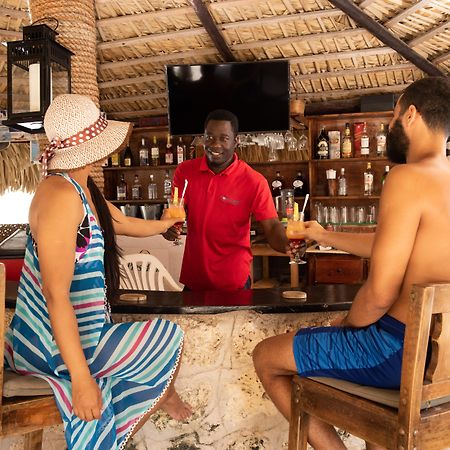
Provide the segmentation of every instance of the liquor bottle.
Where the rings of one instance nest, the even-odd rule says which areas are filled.
[[[347,182],[345,174],[345,168],[341,168],[340,175],[338,178],[338,196],[346,196],[347,194]]]
[[[165,199],[169,199],[171,197],[172,193],[172,181],[170,178],[169,172],[168,169],[165,173],[165,176],[163,184],[164,197]]]
[[[367,164],[367,168],[364,173],[364,194],[365,196],[369,196],[373,195],[373,189],[374,175],[371,167],[371,163],[369,161]]]
[[[125,148],[123,163],[125,167],[129,167],[133,166],[133,161],[131,149],[129,145],[127,145],[126,150]]]
[[[143,137],[141,140],[141,146],[139,150],[139,165],[142,166],[148,166],[149,164],[149,153],[148,149],[145,144],[145,140]]]
[[[378,131],[376,136],[377,146],[377,156],[382,157],[384,157],[386,153],[386,132],[384,123],[382,123],[381,122],[379,131]]]
[[[151,149],[151,165],[154,166],[158,166],[159,164],[159,148],[157,142],[156,136],[153,136],[153,143]]]
[[[295,197],[298,197],[305,196],[306,192],[306,186],[303,179],[302,172],[298,170],[297,176],[293,182],[294,194]]]
[[[122,174],[121,177],[119,184],[117,186],[117,200],[125,200],[127,199],[127,195],[128,187],[127,183],[126,183],[124,174]]]
[[[279,171],[276,172],[276,177],[272,182],[271,184],[272,188],[272,196],[274,197],[281,196],[281,191],[284,187],[284,180]]]
[[[329,156],[329,139],[324,126],[322,126],[321,130],[317,139],[317,158],[320,159],[327,159]]]
[[[151,173],[149,177],[148,192],[148,199],[156,199],[158,198],[157,191],[157,186],[154,180],[154,175],[152,174]]]
[[[286,197],[285,204],[286,218],[289,219],[293,219],[294,217],[294,209],[295,201],[294,196],[293,196],[291,191],[288,191]]]
[[[165,164],[168,165],[173,165],[174,161],[173,155],[173,151],[170,134],[167,134],[166,150],[165,155]]]
[[[390,166],[388,165],[385,166],[385,171],[382,176],[381,183],[383,186],[385,182],[390,169]]]
[[[119,154],[117,151],[113,153],[110,158],[111,162],[111,167],[118,167],[120,164]]]
[[[364,122],[362,135],[361,136],[361,149],[360,149],[362,158],[363,157],[369,157],[370,153],[369,141],[369,137],[367,133],[367,127],[366,122]]]
[[[181,164],[185,159],[186,150],[186,146],[184,145],[181,137],[179,137],[178,145],[177,146],[176,151],[177,159],[176,163],[179,164]]]
[[[131,190],[131,198],[134,200],[138,200],[142,198],[142,189],[139,177],[136,173],[134,179],[133,184]]]
[[[348,158],[352,157],[353,153],[353,145],[351,135],[350,127],[349,123],[346,123],[345,126],[344,136],[342,142],[342,158]]]

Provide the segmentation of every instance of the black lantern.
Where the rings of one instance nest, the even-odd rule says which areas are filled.
[[[53,98],[60,94],[71,93],[71,60],[72,52],[56,42],[55,38],[58,33],[45,24],[23,26],[23,41],[7,42],[7,120],[2,124],[30,133],[44,133],[43,122],[44,115]]]

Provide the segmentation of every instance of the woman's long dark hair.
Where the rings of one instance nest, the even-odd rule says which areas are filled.
[[[107,204],[103,195],[91,177],[88,177],[87,185],[89,190],[100,221],[100,225],[103,231],[104,243],[104,254],[105,280],[107,288],[106,295],[107,295],[107,299],[111,304],[111,300],[118,289],[120,280],[119,258],[121,255],[121,250],[117,243],[113,224],[113,220]]]

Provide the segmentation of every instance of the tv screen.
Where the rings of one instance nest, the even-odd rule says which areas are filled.
[[[240,133],[279,131],[289,129],[289,62],[285,60],[274,60],[272,61],[192,65],[168,65],[166,70],[168,101],[169,132],[173,135],[187,135],[204,134],[204,122],[208,113],[216,109],[228,109],[238,117],[239,123],[239,129]]]

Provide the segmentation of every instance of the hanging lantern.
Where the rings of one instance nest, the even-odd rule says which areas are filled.
[[[60,94],[71,93],[71,60],[72,52],[56,42],[55,38],[58,33],[45,24],[23,26],[23,40],[10,42],[7,43],[7,119],[2,124],[30,133],[44,133],[43,122],[45,113],[53,98]]]

